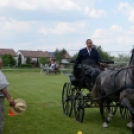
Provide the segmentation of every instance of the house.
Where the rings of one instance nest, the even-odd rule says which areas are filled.
[[[0,48],[0,57],[3,55],[8,54],[12,55],[12,57],[16,60],[16,64],[18,64],[18,57],[16,52],[12,49],[6,49]]]
[[[70,53],[66,53],[64,57],[61,62],[63,64],[69,64],[71,59],[73,58],[68,54]]]
[[[45,57],[49,60],[47,61],[56,61],[55,53],[54,52],[42,51],[36,51],[24,50],[20,50],[16,53],[19,55],[21,55],[21,64],[26,64],[26,61],[27,57],[30,57],[31,61],[31,63],[35,65],[38,61],[40,57]],[[64,64],[68,64],[71,58],[71,56],[67,53],[62,60],[63,65]]]
[[[45,53],[42,51],[36,51],[24,50],[20,50],[16,53],[19,55],[21,55],[21,64],[26,64],[26,61],[27,57],[30,57],[31,61],[32,64],[36,64],[38,61],[40,57],[47,57],[46,53]]]
[[[44,53],[46,58],[50,61],[55,61],[56,59],[54,52],[50,52],[46,51]]]
[[[70,53],[66,53],[62,60],[61,61],[62,64],[67,64],[71,62],[69,61],[73,58],[68,54]],[[50,58],[48,59],[51,61],[56,61],[56,57],[54,52],[49,52],[45,51],[46,56]]]

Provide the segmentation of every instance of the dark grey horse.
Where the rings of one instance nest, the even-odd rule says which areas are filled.
[[[109,113],[107,118],[105,118],[104,113],[104,106],[103,108],[104,102],[108,104],[106,105],[109,106],[111,102],[119,102],[120,104],[121,105],[129,110],[132,116],[132,121],[134,125],[134,66],[134,48],[132,51],[132,55],[127,65],[120,69],[116,69],[108,70],[101,72],[99,76],[97,78],[94,86],[92,92],[93,98],[97,98],[99,97],[106,96],[108,97],[98,100],[97,102],[99,105],[103,123],[103,127],[108,127],[108,126],[107,122],[110,121],[111,117],[113,116],[111,112],[110,111],[110,107],[107,109],[109,109]],[[114,94],[111,93],[115,92],[114,93]],[[133,129],[134,131],[134,128]]]

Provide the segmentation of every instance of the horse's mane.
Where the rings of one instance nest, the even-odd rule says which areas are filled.
[[[131,64],[134,54],[134,47],[131,51],[131,57],[129,61],[129,64]]]

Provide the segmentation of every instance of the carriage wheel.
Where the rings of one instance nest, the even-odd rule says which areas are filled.
[[[128,120],[129,120],[129,115],[130,117],[129,113],[130,114],[128,109],[121,107],[120,108],[120,114],[123,119]]]
[[[118,104],[116,102],[112,102],[111,104],[110,102],[110,111],[111,111],[114,116],[118,108]],[[106,112],[108,112],[108,108],[106,102],[104,105],[106,108]]]
[[[74,101],[74,115],[76,120],[80,122],[82,122],[84,117],[84,98],[81,92],[79,90],[76,94]]]
[[[72,101],[72,97],[71,84],[69,83],[65,83],[63,87],[62,96],[62,103],[63,111],[65,115],[70,117],[72,112],[73,105]]]

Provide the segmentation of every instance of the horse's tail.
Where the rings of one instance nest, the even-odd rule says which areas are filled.
[[[96,84],[94,84],[94,85],[91,92],[93,99],[96,95]]]

